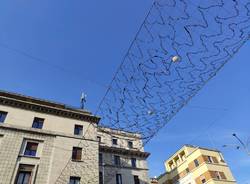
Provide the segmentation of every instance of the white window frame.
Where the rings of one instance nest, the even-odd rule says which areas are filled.
[[[210,163],[214,163],[214,161],[212,156],[208,156],[208,162]]]
[[[34,158],[39,158],[41,156],[42,146],[43,141],[36,140],[30,139],[28,139],[24,138],[23,141],[19,155],[22,156]],[[28,142],[35,143],[37,143],[38,144],[36,152],[36,156],[28,156],[24,155],[27,145]]]
[[[215,179],[221,180],[222,180],[222,179],[221,175],[219,171],[216,171],[216,176],[217,178]],[[218,177],[219,177],[219,178],[218,179]]]

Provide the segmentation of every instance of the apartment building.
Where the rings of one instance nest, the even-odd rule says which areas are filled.
[[[166,173],[165,173],[158,177],[158,183],[161,184],[204,184],[202,183],[211,184],[237,184],[231,172],[222,155],[220,151],[190,145],[186,145],[178,151],[172,156],[167,160],[165,161],[165,165]]]
[[[104,128],[98,128],[99,117],[93,115],[89,112],[85,110],[69,107],[65,105],[35,98],[7,92],[0,91],[0,184],[81,184],[97,184],[107,180],[106,184],[126,184],[127,180],[131,184],[139,179],[140,184],[147,180],[147,176],[143,173],[147,173],[146,162],[146,158],[149,154],[143,152],[143,148],[140,145],[140,150],[123,146],[123,141],[127,139],[133,141],[128,145],[137,144],[137,139],[139,135],[107,129],[103,132]],[[112,172],[116,169],[108,169],[115,168],[112,164],[118,165],[117,162],[106,162],[106,160],[116,158],[120,156],[122,164],[123,159],[133,158],[134,167],[127,166],[127,169],[116,166],[118,172]],[[110,145],[114,137],[117,137],[117,147]],[[116,179],[108,181],[106,175],[111,175],[110,177]],[[99,153],[104,154],[102,159]],[[106,164],[98,164],[102,162]]]
[[[100,184],[108,183],[113,184],[148,184],[150,183],[148,175],[148,169],[146,160],[150,154],[146,152],[144,152],[143,145],[140,135],[132,133],[116,130],[105,128],[99,128],[97,133],[100,144],[99,150],[99,162],[100,180]]]

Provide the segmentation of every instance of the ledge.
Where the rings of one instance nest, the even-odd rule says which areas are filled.
[[[110,164],[106,164],[102,165],[99,164],[99,167],[111,167],[120,169],[124,169],[137,170],[150,170],[147,168],[142,168],[136,167],[122,166],[123,165],[119,166],[114,165]]]
[[[150,155],[150,153],[146,152],[144,152],[136,150],[131,150],[120,148],[105,146],[101,146],[100,144],[99,149],[102,152],[114,153],[117,154],[128,155],[135,156],[143,158],[145,158],[145,159],[149,157]]]
[[[27,158],[35,159],[39,160],[40,158],[41,157],[31,156],[20,154],[19,154],[18,157],[22,157]]]
[[[19,126],[7,124],[5,123],[0,123],[0,129],[3,128],[12,130],[17,131],[21,131],[33,134],[39,134],[52,137],[56,137],[56,136],[69,138],[82,140],[89,141],[98,142],[98,141],[91,139],[86,138],[82,136],[78,136],[69,134],[61,133],[47,130],[39,129],[32,128]],[[0,136],[2,136],[1,133]]]

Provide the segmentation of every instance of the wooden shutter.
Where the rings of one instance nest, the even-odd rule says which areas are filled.
[[[216,157],[212,157],[214,163],[219,163],[217,158]]]
[[[226,180],[226,176],[225,175],[223,172],[219,172],[222,179],[225,180]]]
[[[82,149],[81,148],[77,148],[76,151],[76,160],[81,160],[82,154]]]

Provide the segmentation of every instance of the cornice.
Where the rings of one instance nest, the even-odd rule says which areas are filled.
[[[8,106],[21,109],[37,112],[47,114],[68,118],[72,119],[85,121],[98,124],[100,120],[100,118],[96,116],[91,115],[89,112],[78,110],[79,109],[68,108],[64,105],[62,105],[50,102],[34,99],[30,97],[21,96],[13,94],[0,91],[0,105]]]
[[[105,146],[101,146],[100,144],[99,149],[101,152],[105,152],[117,154],[128,155],[144,158],[146,159],[147,158],[150,156],[150,153],[146,152],[144,152],[137,150],[132,150],[120,148]]]

